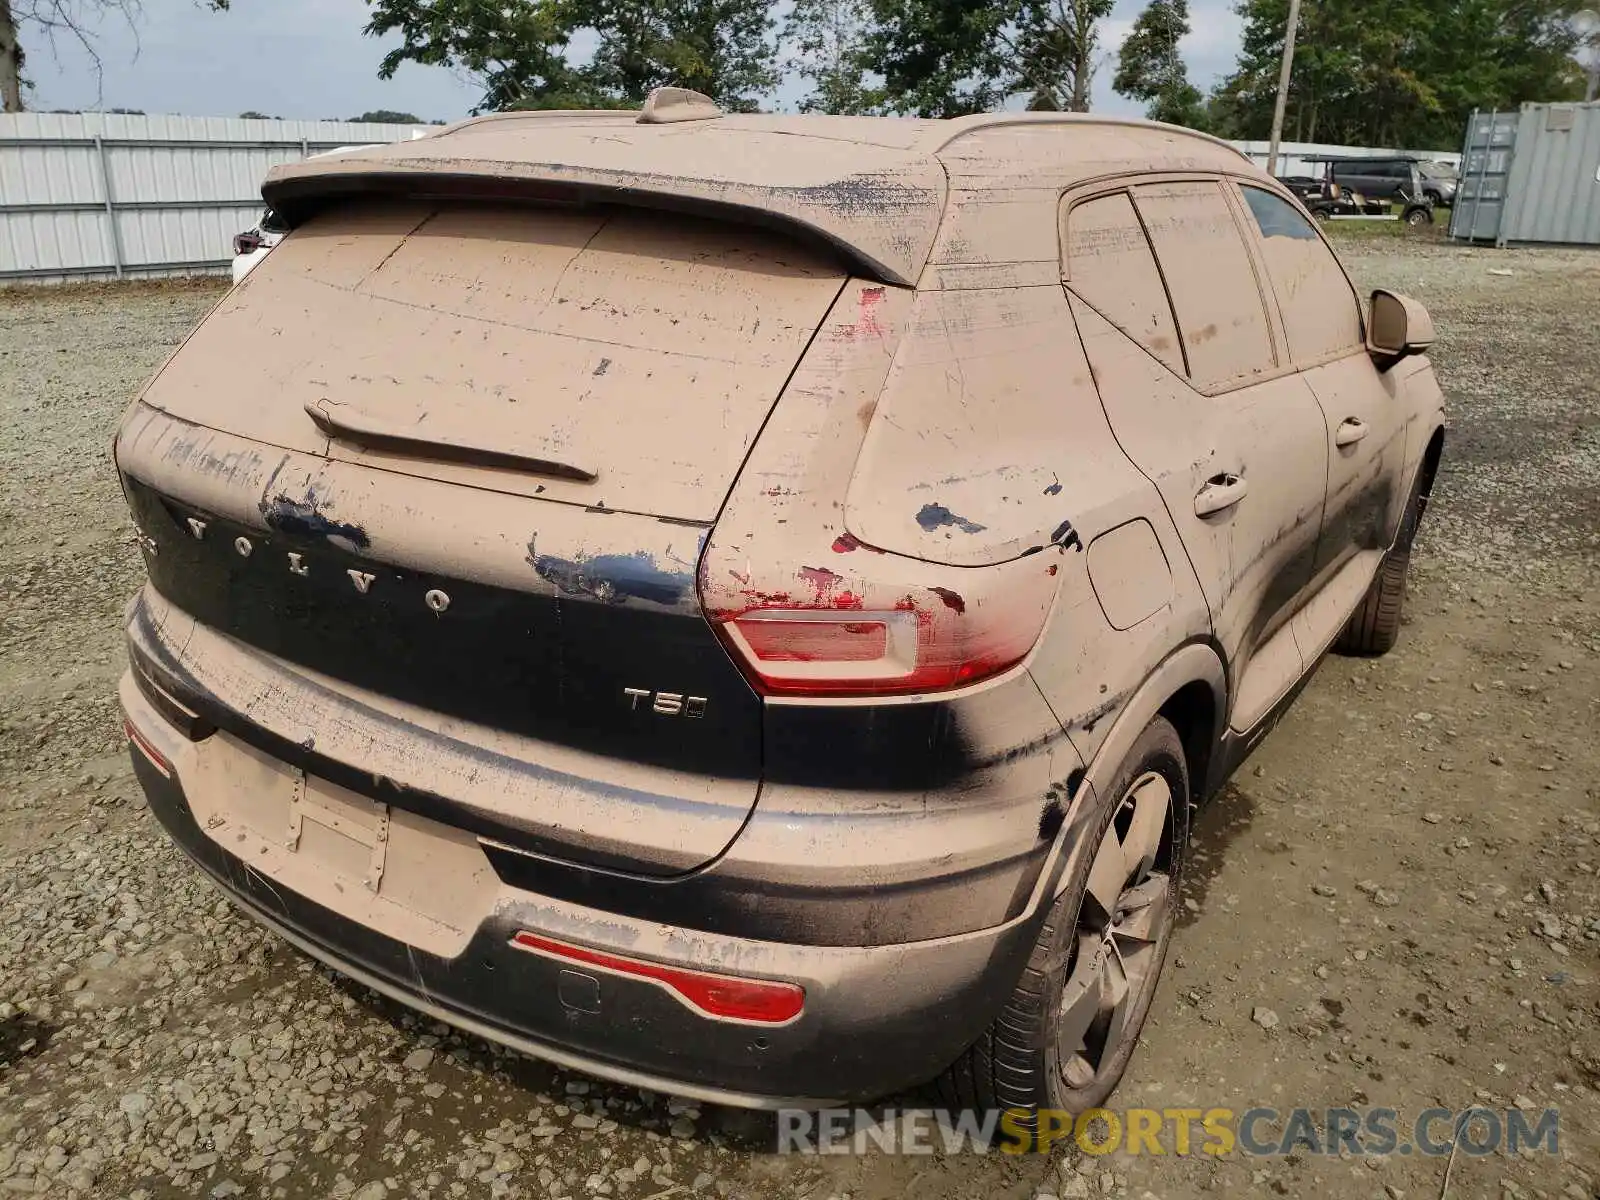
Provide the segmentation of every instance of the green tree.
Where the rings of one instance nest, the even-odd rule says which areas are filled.
[[[1422,149],[1456,145],[1472,108],[1512,109],[1526,101],[1576,98],[1582,94],[1581,72],[1573,56],[1577,38],[1570,19],[1577,5],[1567,0],[1304,0],[1285,134],[1291,140]],[[1222,132],[1235,137],[1264,138],[1269,133],[1287,13],[1287,0],[1242,0],[1238,10],[1246,23],[1238,69],[1217,88],[1213,106]]]
[[[452,67],[470,74],[484,91],[476,112],[519,108],[637,106],[654,86],[675,85],[703,91],[731,109],[750,109],[777,80],[772,18],[763,0],[467,0],[368,0],[372,15],[364,31],[373,37],[401,33],[402,44],[387,54],[380,65],[379,77],[390,78],[405,61]],[[589,31],[598,43],[592,62],[579,66],[569,61],[568,46],[578,31]]]
[[[1149,119],[1203,129],[1207,119],[1203,95],[1189,81],[1180,48],[1181,39],[1189,33],[1190,23],[1187,0],[1153,0],[1137,19],[1121,50],[1113,87],[1122,96],[1146,102]]]
[[[1115,0],[870,0],[876,23],[867,40],[872,60],[884,75],[887,104],[894,111],[932,117],[958,116],[997,108],[1009,95],[1024,91],[1032,96],[1031,107],[1086,112],[1097,63],[1099,23],[1112,12]]]
[[[599,45],[584,75],[593,87],[613,97],[641,102],[655,86],[683,86],[707,94],[725,107],[736,111],[754,111],[760,95],[769,91],[778,83],[777,52],[773,36],[775,25],[767,0],[568,0],[569,10],[578,27],[590,29],[598,37]]]
[[[98,89],[102,74],[102,64],[96,45],[94,27],[99,18],[113,14],[120,16],[135,30],[140,12],[138,0],[0,0],[0,112],[13,113],[25,111],[22,94],[27,82],[23,72],[26,62],[26,53],[22,43],[24,34],[43,40],[53,51],[58,37],[74,42],[89,56],[97,84],[96,108],[103,96]],[[215,11],[228,9],[231,0],[203,0],[203,7]]]
[[[639,108],[639,103],[629,98],[621,98],[597,92],[581,79],[573,90],[556,90],[527,95],[507,107],[509,111],[591,110],[602,109],[622,110]]]
[[[411,113],[392,110],[371,110],[349,119],[351,122],[360,123],[418,124],[422,123],[418,117]]]
[[[874,22],[867,39],[869,57],[884,78],[885,99],[891,111],[925,117],[952,117],[985,111],[998,106],[1005,98],[1008,63],[1002,36],[1015,12],[994,0],[869,0]]]
[[[521,0],[368,0],[371,16],[363,31],[374,38],[400,33],[402,44],[386,53],[379,66],[378,77],[389,80],[405,62],[449,67],[469,75],[484,94],[474,112],[503,110],[540,95],[562,91],[583,92],[587,86],[568,65],[564,55],[571,31],[565,12],[556,3]]]
[[[870,56],[867,41],[873,16],[867,0],[796,0],[784,27],[783,39],[796,53],[784,64],[811,85],[811,91],[799,102],[800,111],[859,116],[880,111],[885,99],[882,88],[868,84]]]
[[[1089,112],[1093,79],[1098,67],[1099,23],[1111,14],[1114,0],[1033,0],[1023,5],[1007,42],[1014,61],[1020,64],[1013,88],[1031,91],[1036,101],[1047,96],[1059,111]]]

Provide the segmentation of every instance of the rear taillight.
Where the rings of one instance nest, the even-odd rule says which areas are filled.
[[[682,1003],[706,1016],[724,1020],[773,1025],[784,1024],[798,1017],[804,1008],[804,990],[796,984],[735,977],[622,956],[565,942],[523,929],[513,936],[512,943],[522,949],[618,975],[643,980],[664,988]]]
[[[1037,622],[997,617],[987,620],[932,593],[929,606],[919,610],[911,601],[892,611],[774,608],[749,610],[718,622],[718,631],[759,689],[771,694],[823,696],[906,694],[946,690],[971,684],[1012,667],[1028,654],[1041,632]]]
[[[257,234],[253,232],[247,232],[236,235],[233,240],[234,255],[243,255],[251,253],[261,248],[264,244],[264,240]]]

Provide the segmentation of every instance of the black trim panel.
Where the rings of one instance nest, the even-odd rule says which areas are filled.
[[[167,499],[135,477],[123,476],[135,522],[154,548],[144,556],[151,581],[162,595],[207,626],[280,658],[386,696],[464,720],[612,757],[722,778],[756,781],[761,775],[761,703],[693,602],[693,573],[622,579],[604,598],[561,591],[565,578],[555,579],[553,593],[523,592],[398,568],[362,554],[366,539],[360,527],[332,524],[323,513],[270,510],[268,534]],[[624,689],[658,689],[706,699],[695,716],[663,717]],[[689,609],[661,604],[665,587],[689,597]],[[350,572],[376,577],[366,593],[357,592]],[[190,536],[189,519],[204,522],[204,538]],[[430,609],[428,596],[447,598],[445,611]],[[252,547],[246,556],[234,548],[241,537]]]

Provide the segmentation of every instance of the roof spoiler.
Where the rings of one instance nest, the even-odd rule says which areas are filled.
[[[282,175],[275,171],[262,186],[262,197],[291,229],[331,207],[374,199],[397,199],[511,203],[578,207],[612,205],[714,219],[770,229],[825,251],[842,260],[853,273],[896,286],[915,286],[909,272],[882,260],[810,216],[811,205],[742,203],[730,196],[719,198],[648,187],[649,177],[635,177],[614,184],[585,179],[511,177],[498,173],[388,167],[371,160],[344,170]],[[785,189],[771,189],[774,198],[782,198]],[[673,119],[705,119],[698,115]]]

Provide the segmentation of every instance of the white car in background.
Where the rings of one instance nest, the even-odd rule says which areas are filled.
[[[257,222],[251,229],[236,235],[233,239],[234,258],[232,264],[232,282],[236,287],[280,240],[287,232],[288,226],[269,208],[264,210]]]
[[[236,287],[288,232],[288,227],[269,207],[262,214],[255,226],[235,236],[233,240],[234,259],[232,265],[232,281]],[[312,154],[310,158],[329,156],[353,150],[372,148],[370,144],[342,146]],[[420,131],[413,131],[412,140],[426,135]]]

